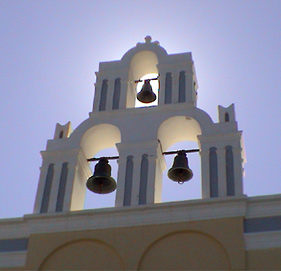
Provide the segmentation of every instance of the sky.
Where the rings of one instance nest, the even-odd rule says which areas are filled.
[[[94,93],[95,73],[98,69],[99,62],[118,60],[132,47],[149,35],[170,53],[192,52],[199,86],[198,93],[198,107],[207,112],[216,123],[218,121],[217,112],[217,105],[227,107],[234,102],[239,130],[243,131],[247,161],[245,168],[244,191],[248,196],[252,196],[281,193],[280,161],[281,105],[281,0],[232,0],[167,0],[157,1],[105,0],[101,1],[91,0],[30,1],[0,0],[0,181],[0,218],[18,217],[32,213],[42,160],[40,151],[45,150],[47,140],[53,138],[56,123],[65,124],[70,120],[74,129],[87,118],[92,106]],[[199,154],[192,154],[189,159],[194,175],[193,180],[183,185],[179,185],[164,178],[163,201],[185,200],[200,198],[200,177]],[[96,195],[87,192],[85,209],[113,206],[114,194],[106,196]],[[167,165],[173,163],[170,157]],[[194,147],[185,143],[184,147]],[[116,174],[113,163],[113,171],[112,175]]]

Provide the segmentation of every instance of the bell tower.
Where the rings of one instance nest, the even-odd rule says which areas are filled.
[[[139,43],[131,49],[119,61],[101,62],[96,76],[95,93],[93,107],[88,118],[84,121],[72,132],[70,123],[63,125],[57,124],[54,139],[48,141],[46,150],[41,152],[43,160],[34,210],[34,213],[44,213],[77,210],[83,209],[86,189],[86,181],[92,174],[87,159],[94,157],[97,152],[107,148],[116,147],[118,151],[118,172],[116,194],[116,206],[134,206],[161,202],[162,186],[162,174],[166,166],[164,154],[170,146],[177,142],[186,141],[197,141],[201,160],[202,198],[243,196],[243,166],[245,159],[242,141],[242,133],[238,130],[233,104],[226,108],[218,106],[219,122],[215,123],[207,113],[197,107],[197,93],[198,85],[193,61],[191,53],[169,54],[161,47],[157,41],[152,41],[151,37],[147,36],[144,43]],[[151,80],[159,80],[159,90],[152,89],[150,85]],[[148,105],[144,107],[136,107],[137,97]],[[145,81],[140,79],[148,73],[158,75]],[[136,84],[144,84],[141,95],[137,95]],[[155,96],[158,105],[148,106]]]

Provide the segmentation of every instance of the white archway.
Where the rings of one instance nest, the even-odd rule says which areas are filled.
[[[82,137],[81,142],[81,146],[87,158],[90,158],[94,156],[102,157],[103,156],[118,156],[118,151],[116,148],[116,144],[121,142],[121,134],[119,128],[111,124],[99,124],[90,128],[86,131]],[[89,209],[107,207],[113,207],[115,202],[116,191],[112,193],[103,195],[95,194],[93,192],[86,190],[84,208]],[[116,159],[109,162],[112,169],[111,174],[117,182],[117,174],[118,168]],[[96,163],[92,163],[91,167],[93,172]]]
[[[88,158],[92,157],[98,152],[104,149],[114,147],[116,146],[116,144],[121,142],[121,133],[119,129],[115,126],[111,124],[99,124],[90,128],[86,131],[82,137],[81,142],[81,146],[85,154]]]
[[[160,140],[163,150],[164,151],[165,151],[172,145],[178,142],[185,141],[196,141],[197,143],[197,136],[201,134],[201,130],[200,126],[197,121],[191,118],[184,116],[176,116],[167,119],[163,121],[158,130],[158,139]]]

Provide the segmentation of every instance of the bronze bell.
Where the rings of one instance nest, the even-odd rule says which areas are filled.
[[[189,168],[188,164],[188,160],[185,152],[180,150],[174,160],[174,162],[172,168],[170,168],[168,172],[168,176],[170,179],[179,183],[182,183],[188,181],[193,177],[193,173],[191,169]]]
[[[156,94],[154,93],[150,84],[150,80],[148,79],[149,80],[144,80],[144,82],[143,86],[141,90],[137,95],[137,98],[140,102],[145,103],[150,103],[156,100]]]
[[[104,194],[110,193],[116,190],[116,182],[111,176],[111,167],[108,163],[108,160],[105,158],[101,158],[97,164],[96,164],[93,176],[89,177],[86,184],[87,188],[91,191],[95,193]]]

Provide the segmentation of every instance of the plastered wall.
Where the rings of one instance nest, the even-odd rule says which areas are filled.
[[[196,269],[201,270],[214,269],[218,270],[241,269],[245,269],[245,255],[243,241],[243,224],[242,219],[237,218],[223,219],[185,223],[165,224],[159,225],[84,231],[56,233],[52,234],[38,234],[30,236],[26,267],[27,270],[146,270],[184,270]]]

